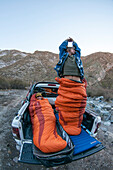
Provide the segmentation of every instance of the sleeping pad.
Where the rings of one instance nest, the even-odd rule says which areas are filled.
[[[60,85],[58,91],[58,95],[55,102],[56,110],[58,110],[59,114],[59,121],[62,126],[66,132],[70,135],[79,135],[81,132],[81,124],[83,119],[83,115],[85,111],[87,97],[86,90],[86,86],[84,82],[82,83],[68,79],[64,78],[55,78],[55,79]]]
[[[57,152],[64,149],[67,145],[67,142],[60,137],[57,133],[56,124],[56,120],[52,107],[47,99],[42,98],[42,100],[38,100],[35,96],[37,94],[33,94],[30,101],[29,110],[32,124],[33,134],[33,141],[34,145],[38,148],[43,152],[46,153]]]

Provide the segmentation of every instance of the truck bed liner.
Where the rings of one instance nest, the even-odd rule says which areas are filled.
[[[77,160],[83,158],[87,156],[89,156],[103,149],[104,147],[101,142],[100,142],[94,138],[92,137],[86,132],[82,129],[82,131],[80,135],[74,136],[70,136],[71,139],[75,146],[73,156],[72,161]],[[40,165],[42,164],[39,159],[36,158],[33,154],[33,144],[31,143],[24,143],[23,146],[22,153],[20,157],[19,162],[34,164]]]

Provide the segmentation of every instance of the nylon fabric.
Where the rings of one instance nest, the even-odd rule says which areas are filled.
[[[86,86],[84,82],[82,83],[81,83],[71,80],[64,78],[55,78],[55,79],[60,85],[60,86],[58,90],[58,97],[57,97],[55,102],[56,110],[58,110],[59,114],[59,121],[60,123],[63,127],[66,132],[70,135],[79,135],[81,132],[81,124],[83,119],[83,115],[85,111],[86,104],[87,98],[86,90]]]
[[[62,77],[63,75],[63,70],[64,64],[69,54],[67,53],[69,52],[66,52],[67,47],[68,43],[68,42],[66,39],[59,47],[59,61],[56,65],[54,69],[56,70],[59,77]],[[78,46],[76,42],[73,41],[73,45],[75,48],[76,53],[74,55],[77,66],[80,72],[81,81],[84,77],[84,73],[83,66],[81,59],[81,50]]]
[[[56,119],[52,108],[50,104],[49,103],[48,99],[44,99],[44,98],[41,100],[36,99],[35,94],[33,94],[30,101],[29,110],[32,124],[33,134],[33,141],[34,145],[42,151],[42,152],[47,153],[57,152],[64,149],[67,145],[66,141],[61,138],[57,133],[56,124]]]

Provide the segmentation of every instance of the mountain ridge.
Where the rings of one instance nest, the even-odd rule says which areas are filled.
[[[18,79],[24,81],[29,85],[31,82],[46,81],[55,81],[55,76],[56,78],[57,74],[54,68],[57,63],[59,59],[58,54],[52,53],[54,52],[44,51],[40,51],[36,50],[34,53],[30,53],[22,52],[18,50],[2,50],[4,51],[0,51],[0,77],[5,78],[14,79]],[[113,53],[105,52],[98,52],[91,54],[84,57],[81,57],[83,63],[85,75],[85,77],[88,83],[88,87],[91,92],[91,88],[99,87],[100,88],[112,89],[113,85],[110,86],[110,84],[113,84],[112,74],[113,70]]]

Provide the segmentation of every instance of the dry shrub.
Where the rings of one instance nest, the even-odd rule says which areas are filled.
[[[10,88],[13,89],[26,89],[24,88],[28,85],[23,81],[18,79],[13,79],[15,80],[10,80]]]
[[[8,80],[6,78],[0,77],[0,89],[9,89],[10,85]]]
[[[113,92],[112,94],[113,90],[111,89],[103,88],[99,86],[97,87],[92,87],[94,86],[90,87],[87,87],[87,95],[90,97],[92,97],[97,96],[95,97],[101,96],[105,96],[103,97],[107,100],[113,99]]]
[[[25,88],[28,84],[25,82],[19,79],[14,79],[8,78],[0,77],[0,89],[25,89]]]

